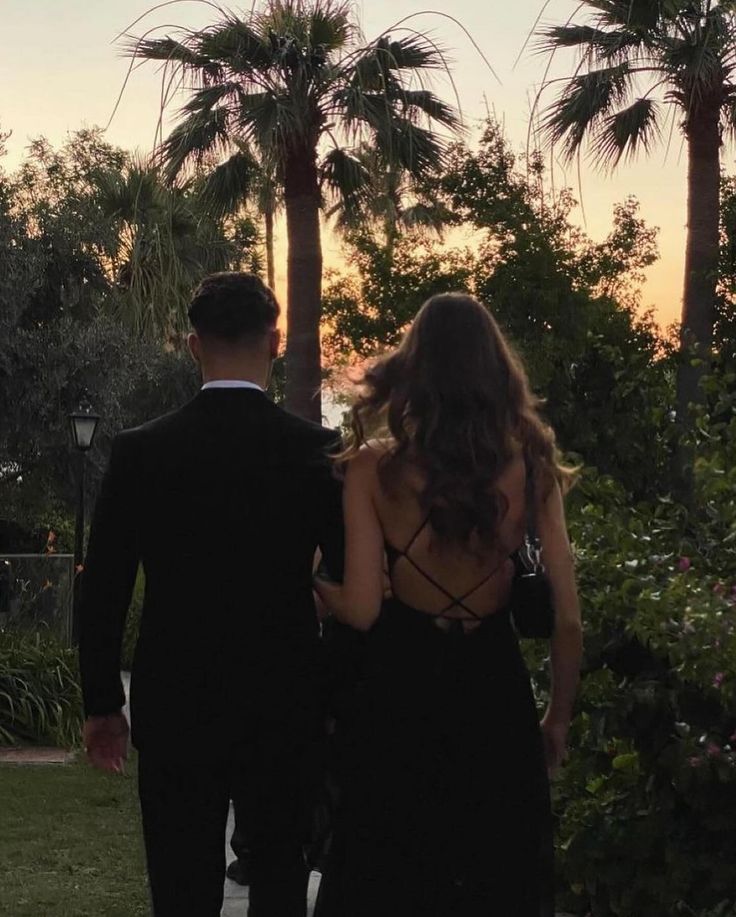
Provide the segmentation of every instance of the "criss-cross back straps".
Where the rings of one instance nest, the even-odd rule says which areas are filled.
[[[509,558],[504,557],[485,577],[468,591],[458,597],[454,595],[418,564],[409,553],[421,533],[429,522],[429,516],[426,516],[403,550],[400,550],[390,543],[386,545],[396,555],[392,567],[400,557],[405,558],[414,568],[422,576],[435,588],[450,600],[449,604],[439,612],[425,612],[433,617],[448,618],[448,612],[452,609],[458,607],[466,611],[471,618],[480,622],[484,616],[477,613],[465,604],[466,600],[470,597],[498,573]]]

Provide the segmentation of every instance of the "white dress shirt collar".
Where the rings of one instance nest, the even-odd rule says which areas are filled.
[[[202,391],[213,389],[253,389],[263,392],[263,388],[254,382],[243,380],[232,380],[225,379],[221,380],[216,380],[208,382],[202,385]]]

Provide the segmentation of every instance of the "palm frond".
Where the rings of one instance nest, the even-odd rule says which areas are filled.
[[[645,36],[625,28],[611,29],[607,30],[584,24],[570,24],[550,27],[541,32],[540,40],[534,45],[537,51],[546,54],[550,54],[561,48],[574,48],[579,49],[583,57],[594,62],[611,63],[621,62],[622,58],[645,43]]]
[[[181,110],[188,114],[202,112],[213,109],[229,100],[239,97],[241,90],[240,83],[227,80],[203,87],[194,91]]]
[[[728,134],[732,141],[736,141],[736,87],[732,87],[727,95],[727,101],[722,110],[721,117],[721,121],[724,132]]]
[[[266,71],[276,64],[271,43],[266,39],[247,22],[233,16],[213,27],[202,32],[198,42],[198,49],[201,57],[218,62],[232,72],[246,74]]]
[[[270,35],[273,42],[279,39],[293,40],[302,47],[312,50],[320,48],[327,54],[343,48],[352,42],[357,32],[357,28],[352,21],[352,6],[343,0],[313,0],[308,5],[298,0],[269,0],[264,11],[257,17],[260,31],[265,35]]]
[[[542,129],[551,144],[562,143],[564,154],[569,158],[573,157],[581,145],[588,131],[594,129],[613,107],[624,103],[630,89],[631,73],[628,64],[624,63],[615,66],[600,68],[572,77],[558,98],[549,108],[542,124]]]
[[[417,33],[413,33],[393,39],[389,36],[383,36],[376,41],[373,46],[377,54],[385,60],[389,69],[398,70],[419,70],[444,69],[443,50],[425,36]]]
[[[394,116],[382,124],[375,132],[376,145],[387,164],[391,167],[406,171],[413,178],[422,178],[433,173],[443,165],[445,154],[445,146],[437,134],[414,123],[411,119]]]
[[[339,86],[334,95],[332,101],[334,109],[344,118],[348,127],[353,127],[356,122],[364,122],[375,129],[382,125],[386,119],[391,114],[392,106],[385,94],[380,91],[367,91],[361,83],[355,81],[345,86]]]
[[[405,71],[419,72],[425,70],[437,70],[444,69],[445,63],[442,49],[423,36],[413,33],[393,40],[388,36],[382,36],[343,61],[343,70],[352,84],[362,87],[368,91],[381,91],[387,82],[395,82],[394,74],[401,75]]]
[[[678,0],[633,0],[586,0],[586,6],[598,10],[598,21],[610,27],[621,26],[642,32],[652,31],[659,25],[663,17],[677,12],[678,7],[689,5]]]
[[[290,141],[302,136],[308,131],[310,125],[308,112],[293,104],[289,95],[265,92],[242,94],[234,122],[246,142],[254,145],[259,151],[260,155],[267,156],[274,153],[278,155]]]
[[[339,212],[340,216],[339,221],[342,226],[356,225],[363,215],[367,203],[371,196],[372,184],[372,174],[362,157],[340,148],[335,148],[324,157],[321,170],[322,183],[328,188],[332,197],[337,199],[337,204],[329,211],[330,215]]]
[[[141,202],[150,207],[154,199],[153,189],[149,187],[146,173],[140,165],[133,165],[126,172],[120,171],[102,173],[97,182],[97,201],[105,217],[132,222]]]
[[[723,81],[724,71],[722,49],[711,46],[705,42],[695,43],[681,39],[675,38],[664,43],[662,56],[665,69],[672,75],[672,83],[682,92],[683,100],[686,110],[697,105],[699,98]]]
[[[254,189],[260,177],[260,165],[248,150],[239,150],[205,176],[202,182],[200,190],[202,202],[208,212],[217,219],[237,212]]]
[[[398,93],[398,99],[406,109],[415,109],[434,121],[456,130],[460,126],[460,120],[457,110],[443,101],[430,90],[403,90]]]
[[[180,41],[170,36],[160,38],[135,40],[133,37],[123,43],[123,51],[127,56],[166,63],[173,63],[181,65],[187,72],[202,75],[206,81],[216,80],[222,77],[222,70],[219,64],[201,53],[189,43]]]
[[[328,54],[345,48],[355,39],[357,32],[350,19],[350,5],[345,3],[323,3],[316,3],[310,14],[309,41],[312,48],[322,47]]]
[[[158,155],[163,163],[167,177],[171,182],[178,176],[185,165],[190,161],[201,162],[204,156],[220,147],[226,148],[229,136],[228,131],[229,114],[223,107],[195,112],[185,118],[175,127],[159,149]]]
[[[641,149],[648,153],[660,136],[658,117],[659,112],[657,102],[650,98],[640,98],[626,108],[607,118],[594,140],[594,155],[601,166],[616,166],[623,156],[632,159]]]

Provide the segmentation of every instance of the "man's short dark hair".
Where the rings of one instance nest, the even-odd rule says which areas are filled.
[[[272,291],[256,275],[239,272],[221,272],[206,277],[195,291],[188,310],[189,319],[196,332],[203,338],[212,337],[231,343],[258,339],[275,327],[280,313],[279,305]]]

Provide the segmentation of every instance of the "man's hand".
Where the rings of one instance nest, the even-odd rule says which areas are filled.
[[[127,720],[122,712],[101,716],[89,716],[85,722],[83,732],[83,742],[89,763],[98,769],[112,773],[123,773],[125,760],[127,760],[129,728]]]

